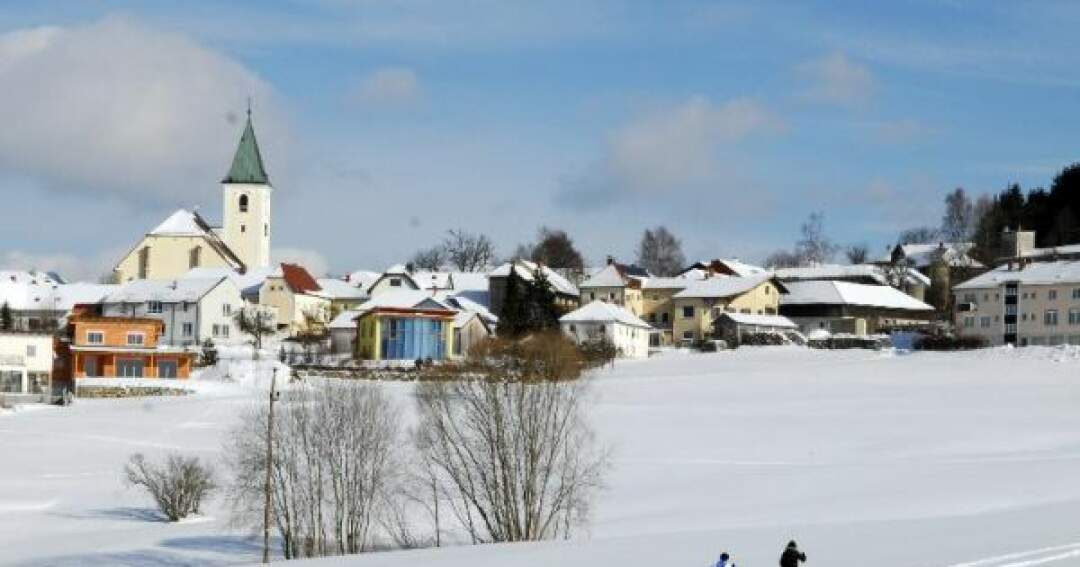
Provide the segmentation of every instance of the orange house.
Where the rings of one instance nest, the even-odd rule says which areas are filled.
[[[171,378],[189,378],[195,354],[183,348],[159,345],[159,339],[164,327],[160,320],[148,318],[120,317],[105,317],[96,315],[78,314],[71,318],[71,342],[72,372],[75,379],[90,377]]]

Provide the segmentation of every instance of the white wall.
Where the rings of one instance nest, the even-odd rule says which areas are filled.
[[[564,322],[560,324],[564,332],[574,340],[577,344],[598,339],[602,335],[620,351],[620,355],[627,358],[644,358],[648,356],[649,342],[649,329],[635,327],[616,322]]]
[[[273,190],[271,186],[259,184],[230,184],[223,184],[223,239],[237,256],[249,267],[258,268],[270,266],[270,240],[273,229],[271,225],[271,199]],[[248,196],[248,207],[246,212],[240,212],[239,201],[241,195]]]

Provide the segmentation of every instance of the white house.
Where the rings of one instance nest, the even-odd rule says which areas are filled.
[[[620,306],[614,304],[596,300],[561,317],[560,322],[563,331],[578,344],[594,341],[606,340],[614,345],[620,356],[630,358],[643,358],[648,357],[650,325]]]
[[[134,280],[121,286],[103,300],[102,314],[106,316],[143,317],[158,319],[165,324],[160,340],[161,344],[173,346],[194,346],[209,338],[216,342],[238,342],[243,340],[234,321],[234,313],[244,306],[240,291],[234,282],[226,277],[205,279],[185,278],[174,280]]]
[[[0,397],[7,395],[37,394],[46,395],[51,394],[51,379],[53,368],[54,355],[52,334],[44,333],[16,332],[0,332]]]
[[[105,296],[118,287],[113,285],[82,283],[64,283],[51,275],[37,272],[0,271],[0,305],[7,304],[12,314],[13,327],[18,330],[55,330],[61,328],[74,305],[84,303],[98,303]]]
[[[434,291],[449,290],[455,288],[451,272],[441,272],[417,270],[410,269],[410,266],[398,264],[390,267],[369,286],[368,292],[372,297],[390,291],[403,290],[423,290]]]

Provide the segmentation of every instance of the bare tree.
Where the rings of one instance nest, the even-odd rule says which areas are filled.
[[[491,265],[495,256],[494,244],[486,235],[470,233],[462,229],[449,230],[442,246],[445,252],[446,260],[460,271],[471,272],[483,270]]]
[[[845,251],[845,256],[850,264],[861,264],[866,263],[869,257],[869,249],[867,245],[859,243],[848,246]]]
[[[796,253],[786,250],[777,250],[765,258],[764,263],[765,267],[772,269],[800,267],[800,258]]]
[[[675,276],[685,264],[685,257],[681,248],[681,242],[665,226],[659,226],[654,229],[645,229],[637,252],[637,263],[651,273],[658,276]]]
[[[447,259],[446,249],[441,244],[427,249],[421,250],[415,253],[409,261],[408,265],[420,270],[437,271],[442,269]]]
[[[918,244],[931,243],[937,241],[940,236],[940,230],[930,227],[914,227],[904,230],[899,234],[897,244],[901,245],[912,244]]]
[[[815,212],[810,214],[808,218],[800,227],[801,239],[797,242],[796,251],[802,265],[810,265],[826,263],[833,257],[837,250],[837,246],[826,236],[824,228],[824,212]]]
[[[318,346],[327,338],[329,330],[328,328],[329,316],[328,310],[324,308],[312,308],[302,312],[302,319],[295,335],[296,340],[301,343],[308,362],[312,359]]]
[[[552,268],[564,270],[574,273],[581,273],[584,269],[584,262],[581,254],[575,247],[572,240],[565,231],[546,227],[541,227],[538,232],[537,242],[532,248],[531,259]]]
[[[957,188],[945,197],[945,212],[942,218],[941,233],[950,243],[958,243],[970,240],[974,232],[976,223],[975,208],[974,204],[963,188]]]
[[[500,542],[538,540],[565,537],[587,520],[591,502],[600,488],[608,460],[607,451],[599,446],[584,413],[588,387],[586,379],[574,379],[581,371],[580,355],[566,351],[566,338],[554,333],[519,342],[496,340],[481,346],[470,368],[473,380],[430,378],[419,385],[416,394],[419,422],[413,435],[421,458],[429,465],[443,493],[451,514],[475,542],[488,541]]]
[[[276,332],[276,325],[273,314],[264,307],[252,305],[247,305],[238,310],[234,315],[234,319],[240,331],[250,337],[253,348],[253,358],[257,360],[265,337]]]
[[[385,498],[400,471],[396,456],[400,450],[401,435],[396,410],[377,385],[337,381],[329,381],[319,388],[308,387],[294,390],[290,397],[278,405],[272,440],[273,459],[270,465],[272,482],[271,503],[272,521],[280,537],[283,555],[288,559],[363,552],[372,549],[376,533],[385,515]],[[261,524],[266,460],[267,408],[261,407],[246,415],[233,434],[226,451],[233,476],[230,499],[237,523],[253,527]]]
[[[188,457],[178,454],[169,454],[162,466],[149,463],[141,453],[136,453],[130,459],[124,470],[127,484],[144,488],[154,500],[160,512],[171,521],[178,521],[191,515],[199,513],[202,502],[216,489],[213,472],[209,466],[202,463],[198,457]]]

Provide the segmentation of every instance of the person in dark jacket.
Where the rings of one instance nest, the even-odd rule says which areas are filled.
[[[779,563],[781,567],[798,567],[799,563],[806,561],[806,555],[798,550],[797,543],[793,540],[788,543],[788,544],[781,556]]]

